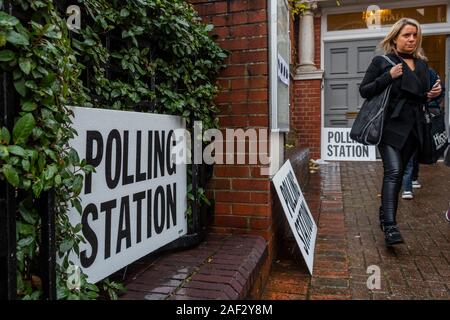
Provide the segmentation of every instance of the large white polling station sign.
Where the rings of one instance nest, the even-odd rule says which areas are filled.
[[[288,159],[272,180],[293,234],[300,249],[304,259],[311,274],[313,273],[313,268],[315,244],[317,232],[317,227],[308,207],[289,160]]]
[[[375,146],[367,146],[359,143],[350,138],[350,134],[351,128],[322,128],[321,157],[324,160],[359,161],[376,161],[376,153]]]
[[[166,244],[186,234],[187,230],[187,220],[185,214],[187,205],[186,194],[186,164],[177,164],[171,154],[172,148],[175,144],[174,131],[185,127],[182,118],[173,116],[86,108],[74,108],[73,126],[79,134],[69,143],[87,163],[95,167],[96,172],[85,176],[83,189],[81,193],[82,216],[72,207],[69,217],[72,224],[82,223],[82,233],[86,240],[86,244],[81,244],[79,258],[71,255],[71,260],[87,274],[89,282],[96,282]]]

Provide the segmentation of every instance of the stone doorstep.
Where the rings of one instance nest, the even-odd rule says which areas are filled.
[[[266,242],[263,237],[244,235],[229,235],[209,234],[204,242],[192,249],[164,254],[154,261],[148,262],[148,266],[144,267],[142,261],[136,262],[143,270],[124,282],[127,291],[118,299],[129,300],[193,300],[200,299],[205,300],[212,299],[231,300],[244,299],[248,297],[265,261],[268,257],[268,250]]]

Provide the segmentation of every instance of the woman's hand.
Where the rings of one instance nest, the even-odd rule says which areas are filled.
[[[427,96],[429,99],[433,99],[439,96],[442,92],[442,88],[439,82],[438,85],[433,87],[427,94]]]
[[[392,79],[395,79],[401,76],[402,76],[403,72],[403,67],[402,63],[400,63],[391,68],[390,73]]]

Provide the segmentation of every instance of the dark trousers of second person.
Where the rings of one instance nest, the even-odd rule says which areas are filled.
[[[383,161],[384,173],[382,189],[382,207],[384,218],[384,226],[396,225],[396,216],[398,204],[398,196],[402,186],[402,183],[404,170],[409,160],[416,150],[419,143],[418,139],[412,130],[401,150],[390,145],[383,143],[379,144],[378,148],[380,152]]]

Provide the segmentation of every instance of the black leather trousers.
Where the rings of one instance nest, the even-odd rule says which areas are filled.
[[[401,187],[404,170],[409,160],[418,147],[419,143],[415,134],[412,131],[401,150],[387,144],[381,143],[378,146],[382,158],[384,170],[384,174],[381,197],[382,208],[384,213],[384,217],[385,225],[391,225],[396,224],[396,216],[398,204],[398,198]]]

